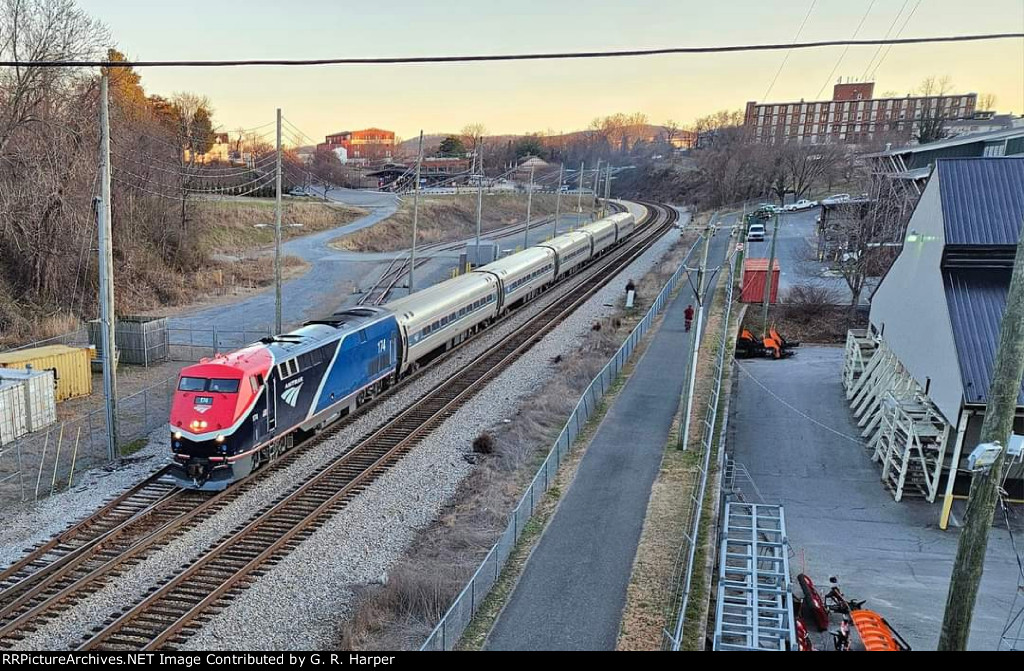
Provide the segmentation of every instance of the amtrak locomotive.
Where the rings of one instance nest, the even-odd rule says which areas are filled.
[[[316,431],[351,412],[433,356],[469,338],[509,310],[519,306],[632,235],[636,221],[631,213],[619,213],[380,307],[361,307],[343,310],[325,319],[308,322],[295,331],[262,340],[235,352],[218,355],[182,369],[172,403],[170,425],[173,459],[172,474],[180,486],[208,490],[223,489],[290,448],[298,434]]]

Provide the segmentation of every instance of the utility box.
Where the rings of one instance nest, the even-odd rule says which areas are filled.
[[[763,303],[767,278],[768,258],[748,258],[744,260],[742,281],[741,302],[752,303]],[[780,268],[779,261],[775,259],[773,264],[770,303],[777,303]]]
[[[136,316],[122,316],[117,319],[115,330],[115,363],[122,363],[147,366],[153,363],[165,361],[169,356],[169,344],[167,319],[162,317]],[[90,343],[95,346],[98,357],[103,359],[101,321],[93,320],[88,323]]]
[[[23,369],[32,369],[36,371],[52,371],[55,381],[55,397],[57,402],[88,395],[92,392],[92,376],[90,362],[91,354],[89,349],[62,345],[51,345],[42,347],[0,353],[0,368]]]
[[[488,240],[481,240],[479,246],[474,243],[467,244],[465,250],[466,258],[469,264],[474,268],[482,266],[492,262],[498,259],[500,255],[500,248],[497,242]]]
[[[24,384],[14,381],[0,381],[0,446],[7,445],[28,432],[24,414]]]
[[[23,385],[24,407],[23,414],[25,426],[28,432],[38,431],[57,422],[56,403],[56,386],[53,370],[34,370],[29,368],[24,370],[18,369],[0,369],[0,384],[14,383]]]

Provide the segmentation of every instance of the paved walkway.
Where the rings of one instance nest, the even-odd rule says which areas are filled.
[[[687,352],[683,313],[693,294],[685,289],[668,307],[665,318],[631,376],[600,425],[565,496],[531,556],[516,587],[487,640],[486,648],[497,650],[614,650],[628,585],[652,485],[658,473],[665,444],[680,397],[686,369]],[[712,241],[708,265],[719,263],[725,255],[729,230],[723,227]]]

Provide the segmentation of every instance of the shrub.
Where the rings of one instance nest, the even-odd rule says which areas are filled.
[[[493,453],[495,446],[494,438],[487,432],[482,432],[473,440],[472,449],[474,453],[485,454],[489,454]]]

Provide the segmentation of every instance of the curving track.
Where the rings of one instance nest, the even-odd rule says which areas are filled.
[[[345,505],[383,471],[398,460],[483,386],[640,254],[676,220],[676,211],[644,202],[649,214],[634,241],[583,273],[579,284],[420,400],[320,470],[315,475],[209,549],[194,565],[112,622],[82,647],[123,649],[152,648],[180,643],[217,609],[221,602],[253,581]],[[218,494],[174,489],[160,471],[0,573],[0,647],[12,647],[43,620],[59,616],[61,610],[101,588],[110,579],[218,511],[269,473],[285,467],[305,449],[337,433],[346,421],[294,449],[249,480]]]

